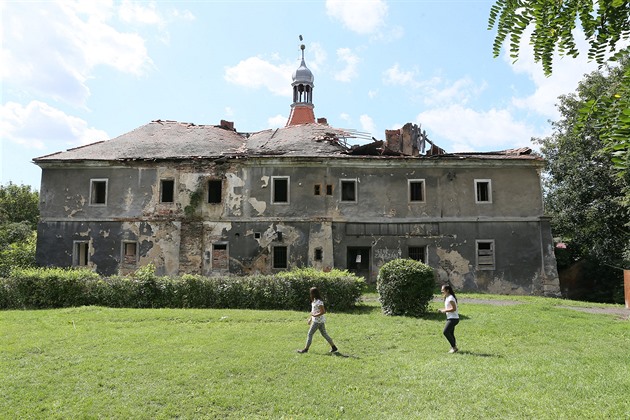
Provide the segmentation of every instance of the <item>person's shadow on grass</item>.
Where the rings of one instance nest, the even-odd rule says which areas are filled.
[[[467,355],[478,357],[489,358],[487,357],[498,358],[502,358],[503,356],[498,354],[484,353],[475,352],[463,350],[460,350],[454,354]]]

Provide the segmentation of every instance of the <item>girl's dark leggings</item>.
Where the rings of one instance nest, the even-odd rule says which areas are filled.
[[[459,323],[459,319],[447,319],[446,324],[444,328],[443,333],[446,338],[450,344],[452,348],[456,347],[456,339],[454,334],[455,326]]]

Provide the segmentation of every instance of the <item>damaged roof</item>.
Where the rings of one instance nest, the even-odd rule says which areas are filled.
[[[390,158],[409,158],[409,156],[389,150],[382,141],[375,140],[367,144],[350,148],[346,141],[356,135],[350,130],[333,128],[325,124],[315,123],[303,124],[251,133],[239,133],[228,126],[198,125],[174,121],[156,120],[115,138],[32,159],[36,163],[83,161],[160,160],[209,159],[236,157],[280,156],[301,157],[325,157],[346,156]],[[542,159],[527,148],[494,152],[450,153],[428,156],[419,156],[420,158],[481,159]]]

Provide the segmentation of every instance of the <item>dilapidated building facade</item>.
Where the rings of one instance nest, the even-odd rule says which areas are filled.
[[[324,119],[315,120],[312,99],[314,77],[303,61],[293,76],[294,98],[287,127],[243,134],[226,120],[215,126],[157,120],[113,139],[33,159],[42,168],[41,219],[38,230],[37,259],[41,266],[89,266],[104,275],[125,274],[151,262],[162,276],[195,273],[206,275],[264,273],[304,266],[347,269],[374,283],[381,264],[398,257],[420,259],[435,269],[441,281],[450,281],[457,289],[513,294],[558,294],[559,288],[549,220],[544,216],[540,178],[543,161],[527,148],[489,153],[448,153],[431,143],[415,124],[407,124],[399,130],[387,130],[385,140],[349,148],[346,141],[357,133],[329,126]]]

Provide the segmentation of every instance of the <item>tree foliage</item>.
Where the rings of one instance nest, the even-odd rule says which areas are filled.
[[[625,201],[630,180],[630,172],[620,176],[609,164],[612,152],[605,149],[601,136],[602,128],[593,120],[582,121],[580,113],[586,102],[608,94],[611,88],[625,75],[627,60],[622,67],[609,68],[605,71],[598,71],[586,76],[579,85],[576,93],[559,97],[558,108],[561,114],[560,120],[552,123],[553,133],[548,137],[536,140],[541,146],[541,151],[547,162],[547,171],[544,181],[546,210],[553,217],[552,226],[554,235],[569,243],[574,258],[594,262],[601,266],[620,267],[628,263],[624,254],[630,247],[630,209]],[[598,276],[598,282],[593,294],[609,295],[608,301],[621,286],[621,271],[602,269]]]
[[[617,61],[630,53],[630,48],[626,41],[630,40],[630,0],[497,0],[490,10],[488,29],[498,28],[493,45],[493,55],[498,58],[505,40],[509,40],[510,56],[516,61],[520,52],[520,42],[529,26],[533,26],[530,41],[536,62],[540,62],[546,76],[552,73],[554,53],[574,57],[579,55],[576,43],[574,30],[579,22],[589,47],[587,56],[601,66],[608,61]],[[630,69],[626,68],[624,76],[618,80],[614,89],[608,90],[584,103],[581,112],[581,123],[576,126],[577,131],[589,120],[595,121],[599,128],[602,147],[609,155],[614,166],[621,171],[621,176],[630,169]]]
[[[39,192],[31,190],[31,186],[27,185],[17,185],[9,182],[6,186],[0,185],[0,224],[11,223],[18,223],[27,221],[32,229],[36,229],[39,218]]]

